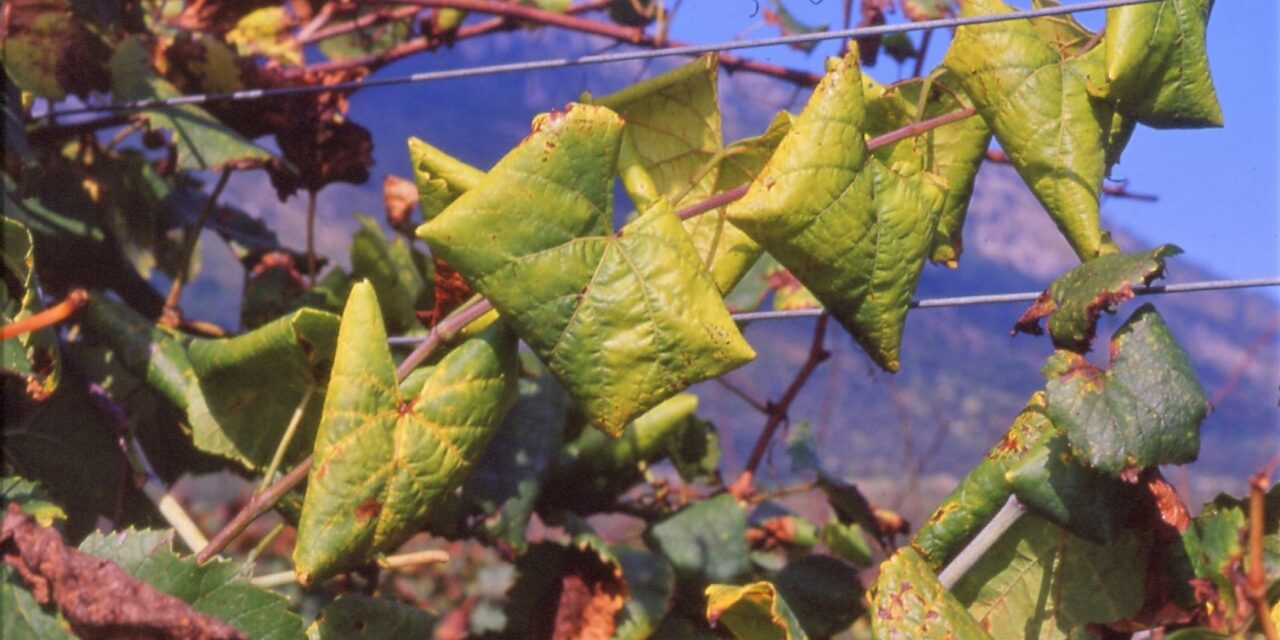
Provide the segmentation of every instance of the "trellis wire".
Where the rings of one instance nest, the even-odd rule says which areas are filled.
[[[1027,19],[1105,9],[1114,7],[1155,2],[1161,0],[1095,0],[1076,4],[989,15],[956,17],[915,22],[873,26],[745,40],[580,56],[422,72],[410,75],[326,84],[252,89],[229,92],[193,94],[161,99],[155,98],[99,105],[89,105],[57,112],[61,116],[106,111],[130,111],[166,106],[195,105],[218,101],[242,101],[296,94],[341,91],[499,74],[601,64],[723,51],[809,43],[835,39],[857,39],[898,33]]]
[[[1139,296],[1148,295],[1280,286],[1280,277],[1206,281],[1141,287],[1135,289],[1134,293]],[[932,308],[955,307],[1035,301],[1042,292],[1020,292],[1014,293],[916,299],[909,303],[910,308]],[[746,312],[730,314],[734,320],[741,323],[758,320],[779,320],[797,318],[815,317],[826,311],[820,308],[791,310]],[[426,336],[395,336],[387,340],[393,346],[403,346],[414,345],[424,340]]]

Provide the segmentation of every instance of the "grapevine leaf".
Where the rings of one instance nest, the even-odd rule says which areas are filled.
[[[1149,545],[1137,532],[1128,532],[1112,545],[1098,545],[1084,540],[1034,515],[1028,514],[1018,519],[957,583],[951,592],[994,637],[1064,638],[1082,636],[1088,623],[1103,623],[1127,618],[1137,612],[1142,603]]]
[[[116,533],[93,533],[81,543],[79,551],[113,561],[129,575],[146,582],[160,592],[173,596],[189,604],[195,611],[226,621],[252,638],[266,640],[303,639],[301,619],[289,610],[288,600],[279,594],[253,585],[245,577],[240,568],[228,561],[215,560],[199,566],[193,557],[180,557],[173,552],[171,545],[172,534],[158,530],[132,530]]]
[[[692,394],[680,394],[666,400],[627,425],[619,437],[610,437],[597,430],[586,430],[566,447],[556,475],[549,484],[545,498],[556,506],[578,513],[587,513],[606,508],[623,492],[643,480],[643,471],[651,464],[667,456],[686,432],[705,430],[705,426],[692,416],[698,405],[698,397]]]
[[[237,46],[241,54],[246,56],[261,55],[287,66],[300,66],[303,61],[303,46],[292,34],[290,27],[294,25],[286,8],[278,6],[269,6],[249,11],[241,16],[232,29],[226,32],[225,37],[228,43]]]
[[[739,141],[725,150],[722,140],[721,116],[717,101],[718,58],[712,54],[649,80],[634,85],[594,101],[620,114],[626,123],[626,134],[634,144],[640,164],[652,178],[657,195],[665,197],[679,208],[692,205],[725,190],[749,182],[780,137],[775,126],[760,137]],[[719,218],[718,213],[708,213],[683,221],[684,225],[722,293],[727,293],[761,254],[760,247],[740,230]]]
[[[1043,332],[1039,323],[1042,318],[1049,317],[1048,326],[1055,347],[1083,353],[1088,351],[1095,336],[1097,321],[1103,311],[1112,312],[1116,305],[1133,297],[1135,285],[1147,285],[1164,275],[1166,257],[1181,254],[1182,250],[1175,245],[1167,244],[1146,252],[1103,256],[1074,269],[1056,279],[1018,320],[1013,331],[1039,335]]]
[[[628,421],[693,383],[718,376],[755,357],[721,303],[719,294],[673,212],[660,202],[615,236],[609,232],[613,179],[623,123],[615,114],[600,107],[572,104],[566,111],[539,118],[531,135],[488,173],[484,179],[417,232],[428,241],[434,254],[447,261],[486,297],[564,385],[595,427],[617,436]]]
[[[1239,600],[1235,581],[1232,576],[1243,574],[1242,559],[1244,553],[1242,542],[1246,521],[1244,511],[1236,506],[1206,510],[1194,519],[1182,536],[1182,545],[1195,577],[1193,583],[1197,603],[1208,603],[1209,625],[1219,632],[1236,627]]]
[[[862,527],[855,523],[846,525],[833,515],[822,529],[821,536],[822,541],[831,553],[859,567],[864,568],[870,567],[872,562],[872,553],[870,547],[867,543]]]
[[[711,582],[731,582],[743,576],[750,567],[746,537],[747,519],[743,509],[731,495],[722,494],[713,498],[693,503],[666,519],[653,525],[647,533],[652,542],[651,546],[669,560],[679,576],[700,576]]]
[[[4,284],[0,292],[0,324],[6,325],[31,316],[43,310],[39,288],[36,280],[34,244],[32,235],[26,225],[8,215],[9,210],[6,206],[2,229]],[[0,347],[0,372],[17,376],[25,381],[27,394],[35,399],[47,398],[58,388],[62,367],[57,335],[51,327],[45,327],[6,339]]]
[[[675,588],[675,579],[671,566],[661,557],[649,551],[619,547],[613,550],[623,571],[623,576],[629,588],[630,596],[618,614],[614,637],[618,640],[640,640],[652,637],[659,622],[671,607]]]
[[[44,489],[39,483],[15,475],[6,475],[0,479],[0,496],[4,504],[15,503],[26,513],[32,516],[42,526],[46,527],[51,526],[56,521],[65,521],[67,517],[65,510],[50,498]]]
[[[107,91],[102,62],[109,50],[101,37],[76,17],[75,7],[65,0],[53,0],[48,2],[10,4],[6,14],[5,40],[3,49],[4,69],[20,90],[57,101],[71,93],[85,99],[92,91]]]
[[[872,594],[870,619],[873,637],[879,639],[906,638],[957,638],[962,640],[991,638],[949,591],[945,589],[917,551],[910,547],[902,547],[880,566],[880,574]]]
[[[345,593],[321,609],[315,620],[307,630],[307,640],[359,640],[365,638],[372,640],[387,638],[426,638],[431,636],[436,617],[421,609],[387,599]]]
[[[339,322],[338,317],[326,312],[305,308],[231,339],[195,340],[189,345],[187,353],[197,380],[197,387],[190,394],[202,396],[202,402],[192,402],[189,414],[195,444],[203,450],[236,460],[252,469],[262,469],[269,464],[294,413],[311,390],[284,461],[290,465],[309,454],[323,406],[327,381],[334,354]],[[271,375],[265,378],[260,373],[270,369]]]
[[[850,627],[856,619],[865,613],[865,594],[856,568],[840,560],[825,555],[807,555],[791,561],[773,580],[776,590],[789,606],[803,629],[809,636],[821,638],[832,637]]]
[[[797,19],[791,11],[787,9],[781,0],[770,0],[774,10],[765,10],[764,17],[766,23],[776,25],[783,36],[826,32],[829,28],[828,24],[813,26],[804,23]],[[816,40],[789,44],[793,48],[809,54],[817,44]]]
[[[864,141],[863,96],[856,51],[851,51],[819,84],[806,107],[743,199],[729,206],[729,220],[744,230],[791,271],[856,339],[878,365],[891,372],[898,369],[901,337],[909,302],[929,248],[941,201],[941,192],[919,177],[903,178],[869,155]]]
[[[191,401],[204,402],[198,393],[187,393],[196,377],[185,348],[178,338],[153,325],[129,307],[100,294],[91,295],[84,314],[85,324],[89,332],[113,349],[126,371],[141,378],[182,411],[191,411]]]
[[[1009,463],[1005,478],[1013,492],[1023,504],[1072,533],[1099,544],[1111,543],[1115,540],[1130,511],[1129,507],[1137,501],[1140,488],[1092,468],[1076,458],[1063,431],[1055,428],[1054,433],[1029,450],[1021,459]]]
[[[1264,503],[1263,541],[1264,561],[1269,584],[1280,577],[1280,482],[1272,486],[1265,496]],[[1202,509],[1201,515],[1236,508],[1247,511],[1249,497],[1237,498],[1225,494],[1221,494]]]
[[[294,554],[295,568],[300,584],[308,585],[366,562],[376,553],[392,549],[412,535],[444,497],[461,484],[510,407],[515,395],[516,340],[500,323],[456,347],[437,364],[416,397],[402,397],[395,380],[395,373],[373,286],[365,281],[354,286],[343,315],[329,386],[315,443],[315,451]]]
[[[713,584],[706,588],[707,604],[706,618],[714,626],[722,622],[739,640],[807,640],[807,636],[787,604],[771,582],[761,581],[738,587],[724,584]]]
[[[1091,259],[1105,250],[1098,209],[1105,163],[1104,145],[1106,141],[1104,125],[1111,120],[1110,107],[1090,96],[1088,69],[1104,52],[1098,48],[1080,58],[1065,57],[1055,44],[1044,39],[1036,27],[1024,20],[960,27],[943,61],[971,99],[1020,174],[1083,261]],[[975,0],[963,3],[962,16],[1008,13],[1013,10],[999,0]]]
[[[873,155],[902,175],[914,175],[924,170],[939,177],[947,186],[937,228],[932,241],[930,261],[955,267],[962,251],[962,229],[978,171],[991,139],[991,132],[983,118],[971,117],[930,130],[922,135],[908,137],[875,150]],[[917,119],[916,109],[923,89],[922,82],[909,82],[885,88],[864,76],[864,94],[867,99],[867,127],[870,134],[877,135],[907,126]],[[972,106],[957,90],[960,84],[955,75],[945,69],[931,82],[929,95],[919,119],[933,118]]]
[[[1211,77],[1206,48],[1205,33],[1213,0],[1164,0],[1160,2],[1107,9],[1106,45],[1108,96],[1117,102],[1120,110],[1153,127],[1219,127],[1223,125],[1222,112]]]
[[[381,54],[404,41],[410,36],[413,27],[411,18],[379,22],[333,37],[323,39],[317,45],[320,51],[331,61],[337,61],[369,55]],[[329,22],[335,26],[349,24],[363,18],[368,19],[375,8],[360,8],[350,19]]]
[[[431,292],[430,284],[418,267],[410,250],[402,237],[389,242],[377,222],[371,217],[357,214],[361,227],[354,235],[350,250],[352,277],[357,280],[366,279],[371,283],[377,295],[388,331],[397,334],[402,334],[418,325],[414,310],[430,306]]]
[[[483,177],[483,172],[446,154],[433,146],[417,138],[410,138],[408,142],[410,156],[424,221],[432,220],[461,194],[477,185]]]
[[[519,397],[464,485],[457,510],[441,509],[431,516],[432,530],[443,535],[453,535],[454,530],[468,514],[477,514],[484,518],[479,528],[518,553],[524,553],[528,544],[526,529],[551,468],[562,448],[565,417],[569,403],[567,396],[552,376],[544,371],[536,378],[521,378],[518,383]]]
[[[1005,475],[1008,470],[1055,433],[1054,427],[1045,414],[1044,393],[1036,392],[1029,400],[1003,437],[943,501],[916,533],[911,543],[933,570],[938,570],[1000,509],[1012,492]]]
[[[214,118],[200,107],[192,105],[168,105],[148,108],[142,112],[152,127],[171,131],[178,150],[178,168],[196,170],[265,162],[272,156]],[[155,73],[149,62],[149,51],[138,36],[130,36],[117,45],[109,64],[111,72],[113,99],[119,102],[147,99],[178,97],[180,93],[178,89]]]
[[[75,638],[69,631],[66,623],[56,611],[47,609],[38,603],[29,590],[23,587],[20,580],[13,568],[6,564],[0,564],[0,611],[5,612],[0,618],[0,636],[9,640],[71,640]]]
[[[1149,304],[1140,308],[1117,330],[1111,341],[1112,358],[1109,370],[1100,369],[1072,351],[1057,351],[1045,365],[1047,414],[1053,423],[1066,429],[1073,449],[1094,467],[1116,475],[1128,468],[1192,462],[1199,452],[1199,427],[1210,406],[1188,358],[1155,309]]]

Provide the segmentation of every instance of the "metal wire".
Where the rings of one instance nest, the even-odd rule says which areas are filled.
[[[1136,296],[1263,287],[1280,286],[1280,277],[1206,281],[1141,287],[1134,290]],[[1035,301],[1042,292],[1021,292],[1015,293],[917,299],[909,302],[909,308],[936,308],[970,306]],[[737,322],[742,323],[758,320],[778,320],[814,317],[824,313],[824,308],[734,313],[731,317]],[[398,336],[389,338],[388,342],[393,346],[412,346],[424,340],[426,336]]]
[[[989,15],[957,17],[916,22],[874,26],[746,40],[590,55],[425,72],[408,75],[328,84],[252,89],[229,92],[194,94],[161,99],[147,99],[100,105],[89,105],[57,112],[61,116],[108,111],[127,111],[178,105],[195,105],[218,101],[242,101],[297,94],[353,90],[451,79],[648,59],[723,51],[809,43],[835,39],[857,39],[913,31],[954,27],[1042,17],[1105,9],[1120,6],[1155,2],[1161,0],[1096,0],[1075,4]]]

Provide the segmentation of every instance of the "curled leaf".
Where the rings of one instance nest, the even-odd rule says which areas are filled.
[[[742,586],[714,584],[706,588],[707,603],[706,616],[712,627],[722,622],[739,640],[807,640],[807,636],[798,621],[772,583],[765,580]]]
[[[1106,40],[1108,96],[1117,102],[1120,110],[1153,127],[1219,127],[1223,125],[1222,114],[1210,73],[1206,50],[1205,33],[1213,0],[1163,0],[1158,2],[1111,8],[1107,11],[1107,35]]]
[[[564,385],[594,425],[615,436],[633,418],[695,382],[718,376],[755,357],[725,310],[717,290],[679,221],[663,200],[617,234],[611,234],[612,189],[623,122],[606,108],[572,104],[566,111],[539,118],[532,135],[496,165],[481,182],[417,231],[438,255],[455,267],[499,312]]]
[[[909,301],[931,243],[943,192],[919,177],[904,178],[869,155],[863,137],[865,132],[861,77],[854,49],[823,78],[806,107],[743,198],[729,207],[729,220],[753,237],[811,291],[884,370],[897,371],[901,338]]]
[[[1022,332],[1037,335],[1043,333],[1039,323],[1042,318],[1049,317],[1048,326],[1055,347],[1083,353],[1088,351],[1094,338],[1098,319],[1104,311],[1111,312],[1116,305],[1135,296],[1133,286],[1140,285],[1145,286],[1164,275],[1166,257],[1181,254],[1182,250],[1175,245],[1167,244],[1146,252],[1103,256],[1074,269],[1056,279],[1022,315],[1016,323],[1012,333]]]
[[[456,347],[433,368],[415,397],[403,397],[397,383],[376,296],[370,283],[359,283],[353,287],[338,334],[336,354],[319,430],[294,553],[295,571],[304,586],[368,561],[373,554],[395,548],[415,532],[446,496],[461,484],[515,399],[516,341],[500,322]]]

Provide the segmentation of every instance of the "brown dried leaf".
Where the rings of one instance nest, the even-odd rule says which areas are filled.
[[[293,126],[276,134],[279,147],[296,172],[280,167],[269,167],[272,182],[282,202],[300,188],[317,192],[332,182],[365,183],[369,177],[369,167],[373,165],[372,150],[372,137],[369,131],[360,125],[350,121],[321,121],[303,119]]]
[[[442,259],[437,257],[434,261],[434,304],[431,311],[417,311],[418,320],[426,326],[433,327],[442,319],[451,313],[475,294],[474,290],[467,284],[461,275]]]
[[[183,640],[247,639],[246,635],[220,620],[198,613],[178,598],[159,592],[146,583],[131,577],[113,562],[87,554],[66,546],[58,530],[41,526],[14,503],[9,503],[0,528],[0,559],[15,568],[40,604],[54,602],[79,637],[91,639],[149,638]]]
[[[410,217],[413,208],[418,202],[419,197],[416,185],[413,181],[388,173],[383,180],[383,194],[388,224],[393,228],[412,232],[412,221]]]

